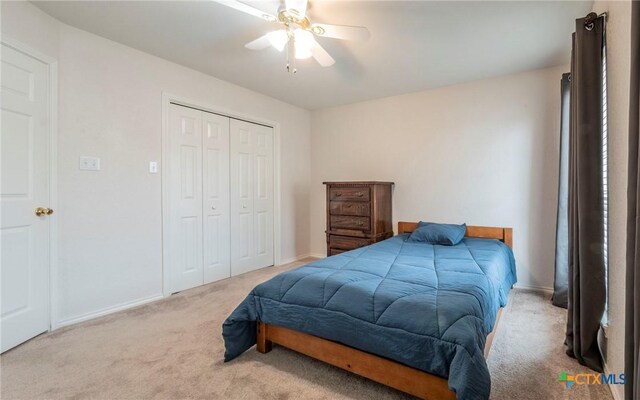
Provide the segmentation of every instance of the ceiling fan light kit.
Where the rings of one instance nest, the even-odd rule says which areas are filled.
[[[311,32],[300,28],[296,28],[294,32],[295,48],[295,59],[309,59],[312,55],[311,49],[317,44]]]
[[[358,26],[347,26],[323,24],[312,24],[307,14],[307,0],[286,0],[277,11],[277,17],[236,0],[213,0],[219,3],[270,22],[276,22],[284,26],[283,28],[272,31],[246,44],[245,47],[252,50],[262,50],[270,46],[281,52],[287,47],[287,61],[286,68],[288,72],[296,73],[295,59],[307,59],[313,57],[321,66],[326,67],[333,65],[335,61],[331,56],[316,40],[316,36],[345,40],[367,40],[370,34],[367,28]]]
[[[266,34],[267,37],[272,47],[273,47],[279,51],[282,52],[286,46],[289,40],[289,36],[286,30],[282,29],[278,29],[280,30],[273,31]]]

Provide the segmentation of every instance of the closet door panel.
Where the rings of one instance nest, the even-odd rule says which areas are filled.
[[[274,256],[273,253],[273,206],[274,202],[273,195],[273,129],[267,127],[256,125],[255,130],[256,138],[255,155],[254,208],[255,229],[256,259],[255,265],[259,268],[273,265]]]
[[[238,269],[241,262],[250,262],[252,254],[251,250],[252,240],[252,219],[249,213],[240,212],[238,216],[237,237],[236,243],[237,247],[236,250],[234,267],[236,267],[235,274],[241,273]]]
[[[202,112],[172,104],[169,111],[170,147],[171,180],[173,189],[170,194],[170,255],[170,264],[168,268],[171,278],[171,293],[201,285],[203,281],[202,222]]]
[[[231,275],[237,275],[251,270],[254,253],[254,237],[253,214],[253,154],[255,134],[251,133],[251,124],[245,122],[232,119],[230,123],[231,131],[230,162],[231,191],[231,213],[232,217],[231,236]]]
[[[203,162],[203,208],[204,222],[203,226],[204,256],[204,284],[229,277],[231,272],[230,267],[230,220],[229,197],[229,118],[206,112],[202,112]]]
[[[231,254],[232,276],[264,267],[273,265],[273,128],[231,119],[231,153]]]

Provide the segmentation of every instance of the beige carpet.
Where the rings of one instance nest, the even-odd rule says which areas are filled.
[[[512,290],[507,307],[504,311],[488,359],[488,363],[492,379],[492,399],[612,399],[611,393],[607,385],[573,385],[569,390],[556,380],[562,371],[570,374],[594,372],[578,364],[575,360],[565,355],[564,343],[564,334],[566,326],[566,310],[555,307],[550,303],[550,295],[522,290]]]
[[[1,399],[138,399],[147,398],[170,399],[188,398],[225,399],[407,399],[403,394],[276,346],[270,354],[262,355],[252,349],[230,363],[222,364],[223,349],[221,326],[224,319],[255,285],[279,272],[297,266],[294,264],[255,272],[181,293],[161,301],[42,335],[2,355],[1,360]],[[554,380],[561,371],[577,373],[584,370],[574,361],[565,356],[562,348],[564,312],[550,305],[548,299],[533,293],[514,290],[509,307],[505,311],[489,359],[493,382],[493,399],[607,399],[611,396],[605,386],[583,387],[575,386],[568,390]]]

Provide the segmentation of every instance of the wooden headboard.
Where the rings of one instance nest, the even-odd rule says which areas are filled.
[[[508,227],[495,227],[473,226],[467,226],[465,237],[485,238],[496,239],[502,241],[512,249],[513,249],[513,239],[512,228]],[[398,234],[414,232],[413,231],[417,228],[418,224],[417,222],[404,222],[400,221],[398,224]]]

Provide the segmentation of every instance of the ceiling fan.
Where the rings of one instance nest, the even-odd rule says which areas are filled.
[[[316,41],[316,37],[325,37],[344,40],[368,40],[370,33],[366,27],[312,23],[308,15],[308,0],[281,0],[276,15],[268,13],[236,0],[213,0],[219,3],[237,10],[257,17],[269,22],[273,22],[283,25],[278,29],[270,32],[246,44],[245,47],[252,50],[262,50],[271,46],[281,52],[287,48],[287,72],[296,73],[295,60],[313,57],[321,66],[326,67],[333,65],[335,61],[329,53]]]

